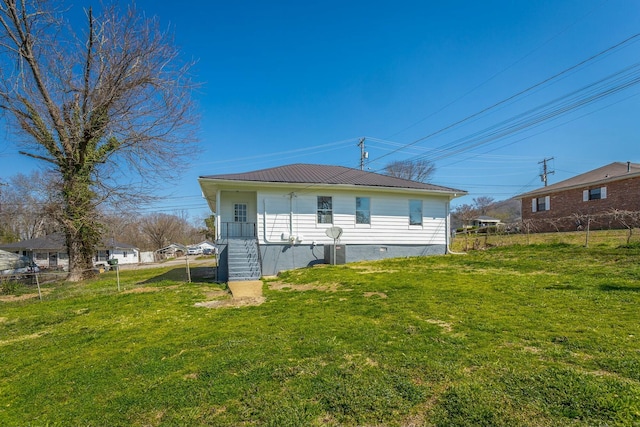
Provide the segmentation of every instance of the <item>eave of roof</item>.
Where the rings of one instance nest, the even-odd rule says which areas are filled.
[[[242,173],[225,174],[201,176],[199,180],[226,182],[245,182],[271,184],[333,185],[360,186],[396,189],[406,189],[423,190],[448,194],[464,195],[467,191],[408,180],[366,171],[339,166],[308,164],[293,164]]]
[[[640,177],[640,164],[621,162],[615,162],[576,176],[560,182],[525,193],[515,196],[516,199],[522,199],[528,197],[545,194],[549,194],[577,188],[583,188],[616,181],[632,178]]]

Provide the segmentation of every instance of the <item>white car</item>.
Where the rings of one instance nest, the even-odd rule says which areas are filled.
[[[190,255],[201,255],[203,251],[202,252],[202,248],[198,247],[189,247],[188,250],[187,254]]]

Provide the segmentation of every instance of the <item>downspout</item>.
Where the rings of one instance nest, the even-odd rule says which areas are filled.
[[[269,241],[267,238],[267,213],[266,198],[264,198],[263,201],[263,241],[266,243],[279,243],[281,242],[277,242]]]
[[[455,252],[451,250],[449,246],[450,244],[450,237],[451,233],[450,231],[451,227],[450,214],[450,203],[451,199],[450,197],[446,204],[446,218],[445,223],[446,235],[445,239],[446,243],[446,254],[457,255],[467,255],[463,252]]]
[[[295,197],[295,193],[291,192],[292,193],[289,193],[290,204],[289,225],[289,238],[290,242],[292,240],[293,232],[293,197]]]

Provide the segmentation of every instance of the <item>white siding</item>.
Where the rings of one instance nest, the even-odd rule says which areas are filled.
[[[234,218],[234,205],[237,203],[242,203],[247,205],[247,222],[253,222],[256,217],[255,196],[255,192],[224,191],[222,193],[223,204],[220,207],[220,214],[223,222],[233,222]]]
[[[342,191],[319,191],[299,193],[290,200],[290,196],[282,192],[270,191],[262,191],[258,193],[258,233],[261,243],[281,243],[288,240],[290,234],[296,238],[303,244],[328,244],[334,241],[326,235],[326,230],[333,225],[341,227],[343,232],[340,242],[344,244],[446,244],[446,211],[448,197],[420,196],[414,194],[396,195],[389,193],[377,193]],[[317,196],[332,196],[334,224],[318,224],[316,219],[317,207]],[[371,224],[355,224],[356,197],[371,197]],[[418,199],[423,201],[423,224],[419,226],[409,226],[409,199]]]
[[[281,243],[283,233],[287,239],[289,235],[290,219],[290,203],[288,195],[276,194],[259,194],[258,199],[258,222],[257,226],[259,239],[261,243]],[[295,199],[293,202],[295,207]]]
[[[117,259],[119,265],[126,264],[135,264],[139,263],[139,258],[137,249],[116,249],[114,250],[110,250],[110,259]]]

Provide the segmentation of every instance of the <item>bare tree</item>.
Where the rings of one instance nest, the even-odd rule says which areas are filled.
[[[412,160],[394,161],[386,165],[384,169],[387,175],[414,181],[423,182],[427,182],[436,171],[435,165],[430,161],[422,159],[424,160]]]
[[[468,250],[468,231],[467,229],[472,220],[477,216],[477,210],[475,206],[468,204],[463,204],[454,208],[452,214],[456,220],[462,224],[464,231],[465,242],[465,246],[464,250]]]
[[[105,236],[118,242],[126,243],[134,246],[142,250],[149,250],[154,249],[150,243],[147,237],[141,230],[141,220],[140,216],[131,211],[117,212],[105,212],[102,217],[102,221],[104,225],[104,230],[103,232]]]
[[[66,21],[58,0],[0,0],[0,57],[4,64],[0,71],[0,106],[22,137],[22,154],[46,162],[59,178],[59,209],[54,212],[64,231],[69,255],[70,280],[80,280],[91,275],[94,250],[101,237],[97,208],[103,201],[131,195],[130,189],[135,186],[137,198],[142,199],[144,187],[180,162],[191,150],[196,117],[191,96],[193,85],[189,77],[189,65],[181,61],[169,35],[159,29],[158,22],[138,14],[133,6],[124,11],[115,6],[105,8],[95,17],[91,8],[86,11],[86,27],[77,34]],[[133,184],[132,173],[139,177],[140,182]]]
[[[156,213],[145,216],[141,219],[140,224],[141,231],[147,236],[154,250],[164,247],[171,243],[180,243],[184,244],[195,243],[194,240],[200,237],[200,230],[189,223],[184,215],[180,216],[161,213]]]
[[[626,243],[629,244],[631,240],[633,233],[634,228],[640,226],[640,212],[634,211],[630,211],[613,209],[608,213],[612,220],[621,225],[625,227],[627,231]]]
[[[51,186],[54,185],[49,174],[36,171],[28,175],[20,173],[10,178],[7,184],[3,186],[0,210],[0,228],[2,232],[0,238],[6,242],[36,238],[56,231],[57,224],[49,214],[51,210],[51,201],[49,197]]]
[[[480,196],[473,199],[473,202],[479,215],[487,215],[488,210],[494,203],[494,198],[489,196]]]

